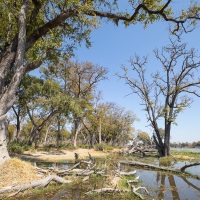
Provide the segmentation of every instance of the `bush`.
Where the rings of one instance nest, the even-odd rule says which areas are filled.
[[[89,145],[87,144],[83,144],[78,147],[85,149],[89,149]]]
[[[94,149],[97,151],[111,150],[115,149],[114,148],[113,146],[105,144],[106,143],[102,143],[94,145]]]
[[[51,150],[52,149],[56,148],[56,145],[54,144],[45,144],[42,148],[42,150],[47,151],[47,152]]]
[[[20,154],[24,152],[25,151],[27,151],[31,149],[30,145],[29,147],[25,142],[19,142],[13,141],[15,142],[10,142],[8,145],[8,149],[9,153],[15,153]]]
[[[99,143],[101,144],[97,143],[99,144],[94,145],[94,149],[97,151],[103,151],[104,149],[105,144],[103,143]]]
[[[172,157],[163,157],[159,159],[159,165],[162,166],[168,167],[171,166],[173,159]]]
[[[113,150],[115,148],[113,146],[105,144],[104,149],[105,150]]]

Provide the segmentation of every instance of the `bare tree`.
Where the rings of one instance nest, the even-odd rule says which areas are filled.
[[[161,64],[163,72],[157,72],[151,75],[149,80],[145,68],[146,63],[147,65],[147,57],[140,58],[136,56],[130,60],[131,66],[136,78],[132,79],[129,72],[129,69],[123,66],[124,75],[119,75],[120,78],[124,79],[131,89],[133,93],[137,94],[140,98],[147,114],[147,119],[154,130],[154,140],[156,144],[158,150],[161,156],[168,156],[170,153],[170,139],[171,127],[173,123],[176,123],[176,119],[179,113],[183,110],[191,105],[192,101],[192,95],[195,96],[200,97],[200,75],[198,78],[198,71],[200,67],[200,63],[199,58],[196,54],[195,48],[187,51],[186,44],[177,44],[177,42],[170,41],[172,42],[169,46],[163,47],[161,51],[155,50],[154,52],[156,57]],[[164,138],[164,142],[162,139],[162,134],[160,131],[158,124],[158,119],[164,118],[164,125],[165,129]]]

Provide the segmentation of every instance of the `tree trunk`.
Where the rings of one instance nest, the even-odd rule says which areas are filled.
[[[90,131],[89,137],[90,135],[89,143],[89,147],[90,149],[93,148],[93,135]]]
[[[77,145],[77,140],[78,134],[81,130],[82,129],[82,125],[80,121],[76,119],[74,121],[74,146],[76,149]]]
[[[170,135],[171,123],[168,123],[166,127],[165,126],[165,131],[164,146],[164,156],[170,156]]]
[[[47,128],[45,135],[44,141],[43,145],[46,145],[48,136],[51,126],[51,123]]]
[[[57,148],[59,148],[61,143],[61,134],[60,125],[61,127],[60,120],[60,116],[57,117],[58,123],[57,124],[58,128],[57,133]]]
[[[40,131],[40,130],[37,126],[33,126],[33,128],[30,135],[28,143],[29,146],[33,146],[32,145],[35,141],[36,143],[36,139]]]
[[[4,115],[0,117],[0,165],[4,163],[6,160],[10,158],[9,153],[8,155],[7,144],[6,138],[7,126],[7,117],[8,116]]]
[[[15,140],[18,142],[20,133],[20,128],[21,130],[20,125],[21,127],[20,120],[19,116],[17,116],[17,122],[16,127],[17,131],[16,129],[16,135],[14,139]]]
[[[101,134],[101,118],[99,118],[99,144],[101,144],[101,139],[102,141]]]

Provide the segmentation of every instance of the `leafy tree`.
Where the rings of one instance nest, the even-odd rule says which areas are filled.
[[[18,88],[16,99],[12,107],[13,112],[15,116],[16,120],[12,120],[16,122],[16,132],[14,140],[18,141],[20,136],[21,126],[21,124],[23,120],[27,115],[26,107],[28,102],[30,102],[32,96],[28,96],[31,94],[28,92],[30,86],[34,84],[42,84],[43,82],[43,80],[38,78],[34,76],[31,76],[27,74],[22,78],[22,80]]]
[[[126,12],[119,12],[120,9],[117,4],[117,1],[90,1],[72,0],[68,1],[62,0],[24,0],[20,1],[0,0],[0,7],[1,14],[0,23],[1,24],[0,31],[0,106],[0,123],[2,127],[0,135],[0,164],[10,157],[7,152],[6,133],[6,129],[7,125],[6,114],[10,109],[14,102],[17,89],[24,74],[39,67],[45,60],[55,60],[60,52],[56,50],[61,50],[62,43],[65,43],[64,47],[66,52],[71,53],[73,49],[84,39],[87,45],[90,45],[89,39],[89,35],[93,27],[99,26],[98,17],[109,19],[117,24],[122,20],[126,25],[133,24],[138,22],[148,24],[160,19],[177,24],[176,31],[187,21],[192,20],[199,19],[199,5],[193,4],[188,11],[182,12],[181,16],[174,16],[169,6],[172,1],[163,2],[154,0],[128,1],[129,5],[128,9],[131,13]]]
[[[93,141],[94,139],[97,143],[99,139],[99,122],[101,122],[101,136],[102,142],[115,146],[123,146],[128,143],[133,134],[134,130],[132,126],[134,122],[137,118],[136,117],[132,112],[125,109],[124,107],[118,106],[114,103],[100,103],[95,109],[92,113],[92,114],[88,116],[86,123],[84,123],[88,133],[89,133],[90,139],[90,146],[92,146],[94,142]],[[101,121],[99,121],[99,117],[101,117]]]
[[[138,131],[137,138],[139,140],[143,142],[143,144],[150,144],[150,136],[148,135],[149,134],[143,131]]]
[[[31,121],[34,126],[33,130],[32,130],[29,138],[29,142],[30,146],[33,142],[37,142],[37,137],[40,137],[40,133],[41,131],[52,118],[52,117],[56,115],[57,116],[58,126],[58,142],[59,144],[60,136],[60,131],[61,115],[59,115],[64,113],[66,116],[70,111],[71,105],[73,101],[67,94],[63,95],[61,88],[59,84],[51,80],[46,80],[41,84],[35,83],[37,84],[31,84],[28,89],[25,93],[29,97],[29,101],[26,101],[26,107],[28,114],[29,117]]]
[[[151,80],[147,78],[147,75],[145,70],[145,66],[147,63],[147,57],[145,57],[141,60],[138,56],[130,60],[133,72],[138,77],[134,79],[130,76],[128,68],[124,67],[123,66],[124,74],[119,76],[123,78],[130,87],[133,93],[137,94],[143,102],[144,108],[147,114],[147,118],[155,133],[153,137],[158,149],[161,156],[168,156],[170,153],[170,140],[171,128],[172,124],[176,124],[176,119],[179,113],[191,105],[192,99],[192,95],[199,97],[200,78],[196,72],[200,67],[200,63],[194,49],[188,50],[187,51],[186,44],[176,44],[176,42],[171,41],[171,44],[168,46],[163,48],[161,52],[155,49],[155,56],[160,62],[163,69],[163,73],[159,72],[152,74]],[[158,121],[161,117],[164,118],[164,125],[165,129],[164,136],[164,143],[162,137],[162,132],[158,125]]]
[[[48,68],[42,68],[46,78],[51,78],[61,84],[62,89],[63,91],[63,95],[68,95],[76,101],[77,107],[74,107],[73,111],[71,112],[71,116],[73,125],[74,137],[74,147],[76,147],[78,133],[81,131],[83,124],[84,117],[89,110],[93,107],[92,101],[94,97],[93,94],[98,82],[106,79],[107,69],[93,64],[89,62],[79,63],[70,61],[64,59],[55,66],[50,65]]]

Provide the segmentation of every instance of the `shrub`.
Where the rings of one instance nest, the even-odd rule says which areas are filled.
[[[172,157],[163,157],[159,159],[159,164],[160,166],[164,166],[168,167],[171,166],[173,159]]]
[[[25,142],[19,142],[13,141],[15,142],[10,142],[8,145],[8,149],[9,153],[15,153],[20,154],[24,152],[25,151],[27,151],[31,149],[30,145],[29,147]]]
[[[89,145],[87,144],[83,144],[78,147],[85,149],[89,149]]]
[[[106,143],[102,143],[94,145],[94,149],[97,151],[111,150],[115,149],[114,148],[113,146],[105,144]]]
[[[99,144],[94,145],[94,149],[97,151],[103,151],[104,149],[105,144],[103,143],[99,143],[101,144],[97,143]]]
[[[115,148],[113,146],[105,144],[104,149],[105,150],[113,150]]]

